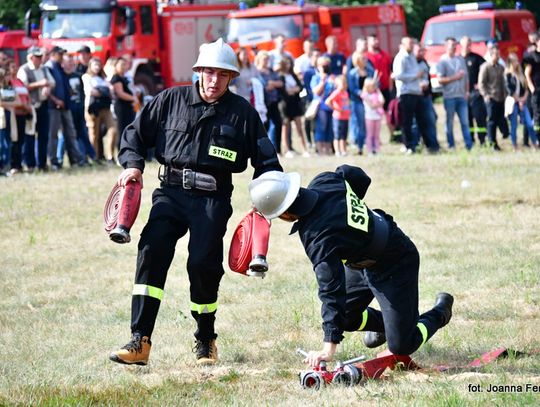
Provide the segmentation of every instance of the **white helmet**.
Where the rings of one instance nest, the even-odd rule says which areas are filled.
[[[249,187],[249,191],[251,200],[256,209],[266,218],[270,220],[278,217],[290,207],[297,197],[300,189],[301,179],[300,174],[295,172],[287,173],[276,171],[270,171],[265,173],[250,182]]]
[[[233,71],[233,77],[239,76],[239,71],[236,54],[230,46],[224,42],[222,38],[220,38],[214,42],[202,44],[199,49],[199,56],[192,68],[196,73],[201,68],[215,68]]]

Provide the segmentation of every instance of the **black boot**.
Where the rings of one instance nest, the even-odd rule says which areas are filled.
[[[378,347],[382,345],[386,342],[386,337],[384,332],[375,332],[370,331],[366,332],[363,339],[364,345],[368,348],[374,348]]]
[[[442,316],[442,323],[441,328],[448,324],[451,319],[452,315],[452,308],[454,300],[453,296],[448,293],[442,292],[437,294],[435,303],[434,308],[441,312]]]

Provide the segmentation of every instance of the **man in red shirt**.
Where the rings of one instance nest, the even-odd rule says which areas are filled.
[[[379,80],[379,87],[385,99],[384,109],[387,110],[388,104],[391,99],[391,93],[393,86],[391,79],[392,67],[392,59],[389,54],[381,49],[378,38],[376,34],[372,34],[367,37],[367,49],[366,56],[373,66],[376,72],[376,74]]]
[[[390,102],[393,97],[393,83],[391,78],[392,70],[392,60],[391,56],[380,48],[379,40],[376,34],[374,33],[367,36],[367,51],[365,55],[372,65],[375,71],[375,76],[378,80],[379,84],[379,88],[384,97],[384,103],[383,107],[385,111],[388,111],[388,107]],[[386,120],[390,134],[392,135],[394,131],[394,126],[392,126],[389,120]]]

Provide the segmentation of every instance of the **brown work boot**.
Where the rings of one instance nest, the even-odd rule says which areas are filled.
[[[210,340],[196,340],[196,344],[193,350],[196,354],[197,361],[196,363],[201,366],[208,365],[213,365],[217,363],[218,359],[218,353],[215,338]]]
[[[123,347],[119,350],[114,352],[109,355],[109,359],[112,361],[123,364],[127,364],[146,365],[148,361],[151,347],[151,342],[148,336],[142,336],[138,333],[133,333],[130,341]]]

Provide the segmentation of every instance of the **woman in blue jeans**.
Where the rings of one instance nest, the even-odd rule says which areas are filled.
[[[528,90],[526,84],[525,77],[522,71],[521,65],[517,56],[514,52],[508,55],[507,67],[505,73],[505,84],[508,95],[514,99],[514,105],[512,111],[508,117],[511,125],[510,133],[513,149],[517,150],[517,136],[518,116],[522,123],[526,126],[529,136],[532,142],[531,146],[536,149],[539,146],[530,111],[527,106]]]
[[[315,120],[315,129],[314,138],[318,155],[328,155],[332,154],[333,129],[332,128],[332,108],[325,104],[324,102],[335,88],[334,81],[334,75],[330,75],[330,58],[323,56],[318,58],[317,63],[317,72],[312,78],[310,84],[313,94],[314,100],[321,100]]]
[[[367,59],[364,53],[354,52],[352,56],[353,68],[348,72],[347,79],[351,104],[350,132],[354,142],[358,149],[358,154],[362,154],[366,136],[364,104],[360,96],[362,92],[363,85],[366,78],[373,77],[374,73],[372,66],[367,63]]]

